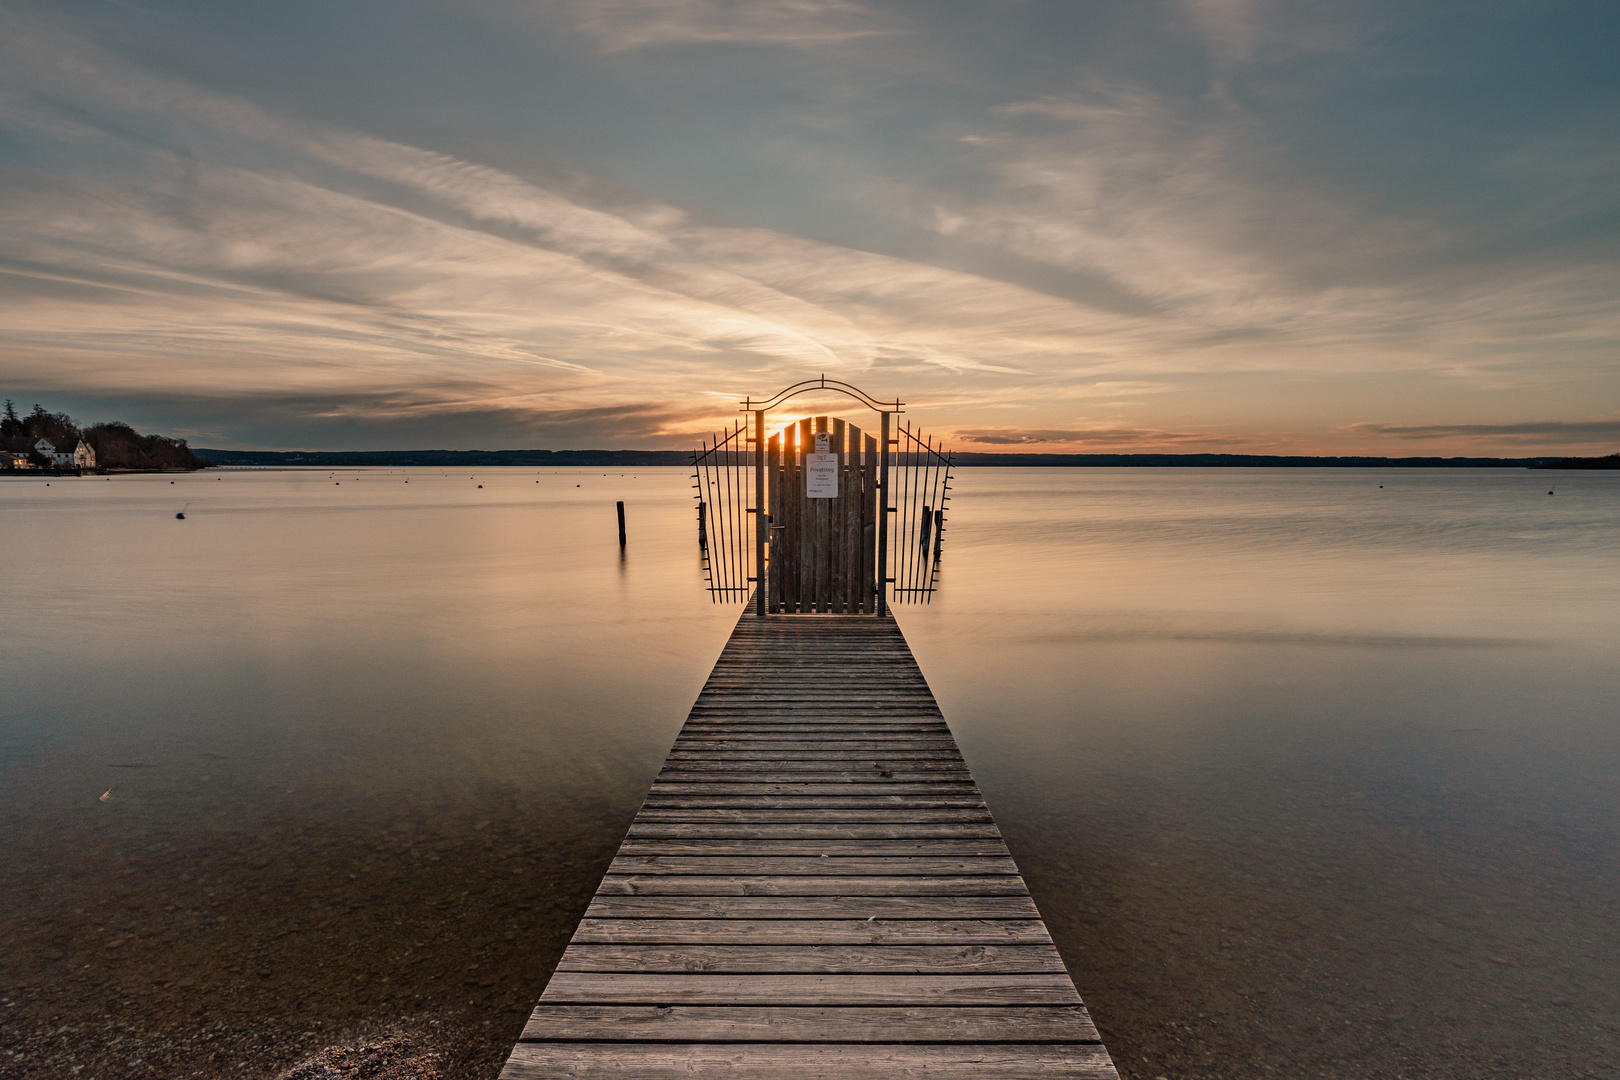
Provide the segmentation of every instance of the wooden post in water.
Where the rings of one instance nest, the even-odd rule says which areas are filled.
[[[624,501],[617,501],[618,534],[619,544],[622,551],[626,546],[626,535]]]

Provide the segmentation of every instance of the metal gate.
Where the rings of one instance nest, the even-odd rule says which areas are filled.
[[[707,441],[694,454],[694,487],[698,489],[697,528],[705,578],[712,599],[717,602],[746,601],[754,583],[751,497],[746,492],[752,485],[753,463],[745,426],[739,422]]]
[[[890,498],[894,523],[889,549],[888,570],[892,599],[902,602],[927,603],[937,588],[941,564],[952,468],[949,454],[923,434],[902,423],[899,427],[890,474]]]
[[[903,402],[881,402],[848,384],[822,377],[791,386],[768,401],[744,400],[753,424],[737,423],[705,442],[693,455],[699,543],[709,592],[716,602],[756,600],[758,614],[825,612],[885,614],[890,601],[928,602],[938,585],[951,477],[950,457],[941,447],[907,425],[891,426]],[[837,390],[880,413],[880,433],[877,438],[842,418],[822,416],[797,420],[766,440],[766,412],[794,395]]]

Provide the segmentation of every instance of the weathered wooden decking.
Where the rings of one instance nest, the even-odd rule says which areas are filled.
[[[501,1075],[504,1080],[561,1077],[885,1078],[910,1076],[1116,1079],[1116,1073],[922,675],[892,617],[826,615],[757,617],[743,614]]]

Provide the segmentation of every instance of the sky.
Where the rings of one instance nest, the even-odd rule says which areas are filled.
[[[207,447],[251,449],[683,448],[736,417],[737,402],[822,374],[907,403],[908,419],[962,451],[1524,455],[1613,453],[1620,439],[1620,4],[1553,0],[565,0],[0,0],[0,395],[91,421],[119,419]],[[854,404],[807,397],[789,411],[863,416]]]

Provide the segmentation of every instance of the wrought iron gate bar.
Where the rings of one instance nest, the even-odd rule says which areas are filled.
[[[909,425],[903,423],[899,428],[897,513],[898,543],[893,553],[894,587],[891,593],[896,601],[929,602],[937,588],[942,559],[943,537],[952,465],[950,457],[941,447]]]
[[[748,453],[741,445],[746,426],[739,422],[714,436],[713,443],[706,441],[693,455],[693,479],[697,482],[700,513],[707,513],[709,528],[700,530],[700,549],[705,577],[712,600],[745,600],[750,592],[748,560],[745,553],[746,493],[743,472],[749,468]]]
[[[849,383],[833,379],[828,379],[823,375],[817,379],[805,380],[788,387],[769,399],[761,400],[746,398],[739,402],[743,411],[771,411],[789,399],[800,394],[820,390],[831,390],[846,394],[878,412],[899,412],[904,403],[898,400],[888,402],[877,399]]]

